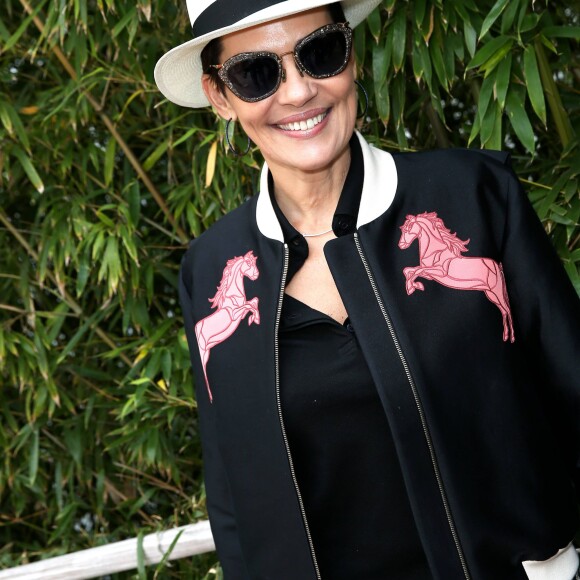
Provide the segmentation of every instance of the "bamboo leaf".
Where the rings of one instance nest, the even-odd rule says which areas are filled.
[[[421,29],[421,33],[425,42],[428,44],[429,43],[434,29],[435,21],[435,7],[433,4],[430,11],[430,17],[428,20],[428,26],[423,26]]]
[[[403,5],[396,13],[393,19],[392,26],[393,31],[392,36],[393,65],[396,73],[402,68],[406,51],[406,36],[407,24],[405,7]]]
[[[106,278],[110,291],[115,293],[119,282],[121,271],[121,266],[119,256],[118,239],[112,236],[111,235],[107,240],[101,266],[98,275],[98,281],[102,281]]]
[[[56,360],[57,364],[61,364],[77,346],[86,333],[104,314],[98,310],[82,323],[72,337],[68,342],[65,347]]]
[[[117,142],[114,138],[110,138],[107,144],[105,154],[104,171],[105,185],[110,185],[112,181],[114,169],[116,149]]]
[[[3,41],[4,45],[7,43],[10,38],[10,34],[4,23],[0,17],[0,39]]]
[[[65,303],[60,303],[53,311],[56,315],[53,319],[48,321],[47,328],[47,338],[50,344],[54,343],[57,339],[65,322],[67,314],[70,312],[70,306]]]
[[[155,573],[154,580],[158,577],[159,573],[162,572],[180,538],[184,530],[178,532],[165,553],[164,553],[163,557],[156,568]]]
[[[497,1],[485,18],[479,35],[479,41],[485,36],[492,26],[502,13],[508,4],[508,0],[497,0]],[[515,0],[511,0],[512,2]]]
[[[580,42],[580,26],[549,26],[542,29],[542,33],[545,37],[550,38],[566,38],[575,40]]]
[[[7,105],[0,100],[0,120],[10,136],[13,134],[13,127],[11,118],[7,110]]]
[[[492,148],[487,145],[493,134],[496,127],[497,118],[496,112],[496,108],[495,103],[488,107],[486,112],[481,122],[481,143],[483,147]]]
[[[166,140],[161,142],[149,156],[143,164],[143,169],[148,172],[166,152],[169,147],[169,142],[170,141]]]
[[[503,117],[501,109],[496,101],[494,106],[495,116],[495,120],[492,132],[490,138],[486,141],[485,145],[487,149],[498,150],[502,150],[503,138],[503,125],[502,121]]]
[[[61,512],[64,506],[63,493],[63,485],[62,464],[61,460],[56,462],[54,477],[54,486],[57,505]]]
[[[210,148],[207,161],[205,187],[209,188],[213,180],[215,173],[217,157],[218,146],[218,142],[217,140],[212,143]]]
[[[165,381],[168,385],[171,381],[172,363],[172,355],[169,349],[164,350],[162,355],[161,364],[162,374]]]
[[[558,55],[558,50],[554,44],[546,37],[543,34],[539,36],[541,43],[552,52],[557,55]]]
[[[381,26],[380,8],[378,7],[371,12],[367,18],[367,22],[368,28],[376,43],[378,43],[380,38],[381,30]]]
[[[503,62],[508,55],[512,49],[513,43],[509,41],[509,43],[500,48],[490,59],[480,67],[480,71],[485,72],[485,76],[489,75],[491,72],[496,70],[497,66]]]
[[[493,58],[497,53],[501,49],[514,41],[506,35],[502,35],[491,40],[484,44],[477,52],[467,67],[467,70],[478,68],[485,64],[488,60]]]
[[[2,48],[2,53],[7,52],[13,48],[18,42],[29,26],[33,19],[40,11],[43,7],[47,0],[41,0],[31,13],[24,18],[18,28],[7,41]]]
[[[357,65],[363,66],[365,60],[365,56],[367,51],[367,45],[366,41],[367,35],[367,26],[359,26],[354,36],[354,41],[353,43],[356,61]]]
[[[511,0],[507,5],[502,18],[501,33],[504,34],[511,30],[520,6],[521,0]]]
[[[448,90],[448,85],[442,51],[440,45],[439,47],[434,41],[430,46],[430,59],[432,63],[436,73],[438,79],[442,87],[446,90]]]
[[[152,499],[155,494],[157,490],[156,488],[151,488],[144,493],[141,497],[139,497],[135,503],[133,503],[129,512],[129,516],[132,516],[145,506]]]
[[[34,341],[36,360],[37,358],[38,369],[44,380],[47,381],[49,380],[50,368],[46,351],[46,349],[40,336],[41,328],[41,324],[39,320],[36,320],[35,324],[36,330],[33,341]]]
[[[199,128],[195,127],[190,129],[185,133],[185,134],[173,143],[173,148],[174,150],[177,146],[191,138],[191,137],[199,132]]]
[[[524,67],[526,83],[528,90],[528,94],[534,110],[545,126],[547,121],[546,116],[546,106],[542,84],[535,51],[533,46],[529,45],[524,52]]]
[[[16,146],[14,146],[12,150],[12,154],[17,158],[24,171],[32,184],[40,194],[44,192],[44,184],[38,173],[35,168],[30,159],[23,150]]]
[[[80,428],[75,427],[66,431],[64,435],[64,442],[74,461],[79,467],[82,465],[83,453],[86,447],[86,443],[84,440],[84,435]]]
[[[393,80],[391,84],[392,92],[392,110],[397,136],[397,140],[401,148],[408,148],[408,142],[405,130],[404,118],[405,108],[405,76],[402,74],[398,74]]]
[[[512,86],[507,94],[506,109],[510,122],[517,136],[527,150],[533,155],[535,151],[535,142],[533,129],[523,105],[525,98],[525,91],[522,87]]]
[[[520,35],[527,32],[532,31],[536,27],[540,20],[540,15],[534,13],[530,13],[525,15],[519,27],[518,32]]]
[[[536,38],[534,44],[541,77],[542,85],[548,98],[549,105],[562,146],[566,149],[573,142],[575,134],[569,115],[565,109],[556,84],[554,80],[553,74],[542,44],[540,40]]]
[[[422,39],[420,39],[418,44],[415,49],[413,56],[413,61],[415,76],[416,79],[424,78],[425,81],[430,89],[432,89],[432,64],[429,53],[429,49]]]
[[[136,7],[131,7],[128,11],[117,23],[112,30],[112,37],[115,38],[126,28],[127,28],[132,21],[136,21],[138,20]]]
[[[159,450],[159,444],[160,432],[157,430],[151,430],[148,434],[146,445],[145,454],[145,458],[148,464],[153,465],[156,463],[157,458]]]
[[[502,110],[505,108],[507,94],[510,84],[512,65],[512,54],[510,53],[502,60],[497,69],[496,81],[495,84],[495,91],[496,99]]]
[[[416,0],[414,4],[414,17],[415,23],[417,30],[421,30],[423,22],[425,17],[426,11],[426,0]]]
[[[479,117],[479,115],[475,115],[475,119],[473,121],[473,125],[471,128],[471,132],[469,135],[469,139],[467,143],[470,146],[477,137],[481,131],[481,121]]]
[[[49,545],[56,541],[57,539],[62,538],[63,534],[67,534],[67,530],[73,529],[72,523],[74,520],[79,506],[76,501],[73,501],[65,506],[57,515],[55,521],[57,525],[53,532],[51,534],[48,540]]]
[[[478,116],[481,123],[485,117],[492,100],[493,93],[495,82],[495,75],[492,74],[486,78],[483,81],[479,97],[478,108]]]
[[[477,41],[477,35],[476,31],[469,21],[465,20],[463,24],[464,24],[464,35],[465,43],[469,53],[472,58],[474,57],[476,51]]]
[[[387,80],[382,86],[378,87],[375,83],[375,99],[377,110],[379,117],[384,124],[387,124],[390,118],[391,108],[391,104],[389,87]]]
[[[375,45],[372,50],[372,60],[373,80],[376,87],[380,87],[385,83],[390,66],[390,64],[392,53],[392,48],[390,42],[389,44]]]
[[[32,432],[29,459],[29,485],[34,486],[37,477],[39,464],[40,442],[38,429],[34,429]]]

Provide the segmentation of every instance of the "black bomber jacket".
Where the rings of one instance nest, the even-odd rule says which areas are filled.
[[[359,340],[391,428],[416,524],[433,576],[437,580],[526,580],[522,560],[546,560],[571,541],[578,528],[577,498],[580,464],[580,312],[579,300],[504,154],[462,150],[390,154],[369,146],[359,135],[363,155],[364,179],[356,231],[325,243],[326,258]],[[308,580],[326,577],[318,567],[285,430],[278,375],[278,329],[288,267],[288,250],[269,195],[267,167],[263,169],[259,194],[223,218],[190,245],[181,266],[180,293],[194,374],[203,450],[208,513],[225,580]]]

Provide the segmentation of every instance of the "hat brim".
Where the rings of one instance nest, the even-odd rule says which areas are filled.
[[[236,31],[312,9],[332,3],[335,0],[287,0],[260,11],[230,26],[225,27],[191,40],[174,48],[162,56],[156,64],[154,75],[158,87],[166,98],[179,105],[192,108],[198,108],[205,107],[210,105],[203,90],[201,80],[203,72],[200,55],[202,51],[211,40]],[[347,20],[353,28],[363,21],[382,0],[342,0],[341,3]]]

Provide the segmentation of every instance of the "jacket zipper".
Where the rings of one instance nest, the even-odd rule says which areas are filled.
[[[279,359],[279,338],[278,338],[282,306],[288,270],[289,256],[288,244],[284,244],[284,266],[276,316],[275,333],[275,369],[276,397],[279,420],[290,468],[292,478],[296,492],[303,521],[310,549],[317,580],[321,580],[320,572],[308,523],[304,506],[295,471],[283,417],[280,394]]]
[[[365,256],[357,233],[354,236],[356,246],[377,301],[387,325],[404,370],[413,395],[420,418],[425,438],[428,448],[434,472],[450,529],[464,574],[466,580],[470,580],[470,576],[465,559],[444,487],[433,444],[426,420],[426,416],[413,378],[401,347],[392,322],[380,295],[372,273]]]

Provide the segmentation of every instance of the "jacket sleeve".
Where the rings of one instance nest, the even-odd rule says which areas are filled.
[[[509,168],[507,176],[507,208],[503,244],[503,264],[510,303],[515,323],[516,341],[521,340],[526,348],[526,363],[532,366],[533,376],[539,376],[543,388],[541,396],[571,476],[575,483],[578,496],[580,491],[580,301],[551,243],[533,209],[514,172]]]
[[[204,474],[208,512],[213,536],[222,569],[227,580],[249,580],[242,554],[228,480],[218,446],[214,409],[209,401],[203,380],[196,380],[196,397],[203,456]],[[179,283],[179,294],[193,369],[197,365],[198,349],[195,335],[191,296],[184,282],[182,265]]]

